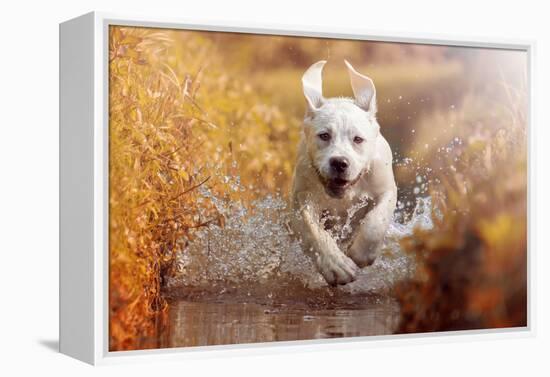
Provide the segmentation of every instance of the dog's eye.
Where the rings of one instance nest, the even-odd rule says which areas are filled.
[[[325,132],[326,133],[322,133],[318,134],[318,136],[321,140],[325,141],[329,141],[331,137],[330,134]]]
[[[355,136],[353,140],[355,144],[356,143],[357,144],[361,144],[364,140],[364,139],[358,136]]]

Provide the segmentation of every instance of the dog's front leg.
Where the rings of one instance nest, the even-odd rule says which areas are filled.
[[[295,228],[300,234],[304,251],[312,256],[320,272],[328,283],[332,285],[339,284],[345,284],[354,280],[358,269],[354,262],[341,251],[335,241],[327,231],[321,227],[320,223],[316,220],[311,207],[306,205],[299,212],[302,219],[296,221]]]
[[[360,225],[357,233],[347,253],[347,254],[359,267],[363,267],[372,264],[380,252],[383,240],[393,215],[396,204],[397,192],[395,188],[392,188],[375,199],[373,208],[367,214]]]

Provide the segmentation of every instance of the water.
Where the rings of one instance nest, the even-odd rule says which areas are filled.
[[[363,304],[352,308],[311,308],[297,304],[292,305],[283,303],[267,305],[250,302],[237,302],[225,301],[215,302],[177,300],[170,306],[169,321],[166,332],[164,347],[176,347],[214,345],[315,339],[388,334],[394,332],[398,324],[399,310],[397,303],[388,299],[387,300]]]
[[[355,282],[334,288],[327,286],[310,259],[303,254],[298,241],[293,238],[287,224],[290,214],[284,199],[278,196],[267,196],[246,206],[241,203],[218,198],[204,186],[201,193],[205,200],[209,200],[226,219],[224,226],[213,225],[197,230],[179,257],[177,271],[168,281],[166,295],[169,302],[168,324],[162,328],[161,347],[196,346],[298,340],[390,334],[395,332],[399,323],[399,305],[391,295],[392,286],[413,274],[415,265],[413,256],[405,254],[399,247],[399,240],[405,236],[410,235],[415,227],[432,228],[430,197],[418,198],[412,216],[406,216],[398,210],[387,233],[382,255],[372,265],[361,270]],[[234,190],[242,190],[238,182],[234,183]],[[339,231],[346,232],[345,224]]]

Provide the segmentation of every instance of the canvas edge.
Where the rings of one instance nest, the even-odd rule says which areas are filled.
[[[284,24],[232,21],[225,20],[191,19],[168,17],[132,15],[104,12],[95,12],[96,16],[115,25],[151,27],[182,29],[202,31],[211,31],[273,35],[361,40],[420,44],[441,45],[502,49],[527,50],[534,44],[534,40],[514,38],[489,38],[481,36],[454,35],[438,33],[401,32],[339,27],[329,27],[304,24],[297,25],[293,24]]]
[[[94,211],[94,174],[94,97],[94,56],[97,52],[94,45],[94,15],[90,13],[59,25],[59,166],[59,352],[91,364],[95,362],[94,349],[94,283],[97,272],[93,264],[95,237],[93,233]]]

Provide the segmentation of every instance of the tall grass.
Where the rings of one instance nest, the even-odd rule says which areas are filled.
[[[214,60],[212,44],[196,35],[183,39],[175,32],[161,32],[157,30],[111,27],[110,32],[110,289],[110,348],[114,350],[151,347],[156,344],[136,344],[136,340],[152,337],[167,305],[161,295],[162,281],[174,266],[175,256],[192,236],[190,230],[214,223],[223,224],[223,217],[208,200],[199,199],[198,189],[206,185],[220,197],[231,195],[225,177],[239,175],[244,186],[254,185],[255,192],[272,192],[287,185],[292,172],[293,155],[286,146],[296,144],[299,130],[295,119],[287,119],[279,109],[265,101],[248,84],[208,66]],[[248,200],[245,192],[239,200]]]
[[[152,336],[155,332],[155,322],[167,306],[160,295],[162,270],[170,266],[178,247],[178,239],[186,235],[189,227],[198,225],[193,218],[195,211],[195,188],[205,177],[193,173],[194,163],[187,158],[198,150],[198,146],[187,142],[193,133],[193,122],[199,123],[189,101],[168,64],[162,61],[162,52],[170,41],[164,34],[126,30],[111,26],[110,49],[110,111],[109,118],[110,140],[110,306],[110,350],[134,348],[137,335]]]

